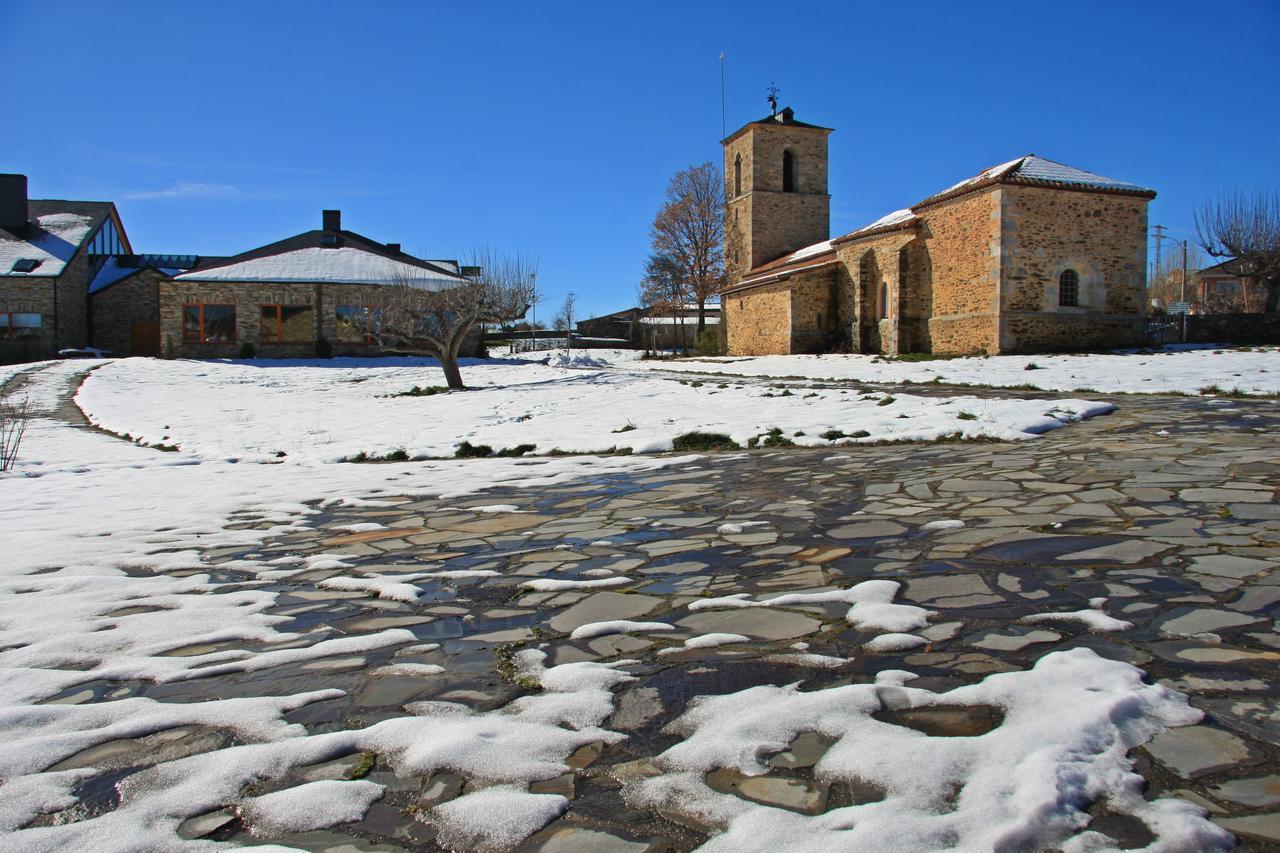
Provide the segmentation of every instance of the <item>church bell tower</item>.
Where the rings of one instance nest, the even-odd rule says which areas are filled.
[[[725,262],[730,286],[753,268],[830,237],[828,178],[828,137],[832,129],[797,121],[792,108],[777,109],[776,89],[771,89],[769,101],[774,112],[768,117],[747,124],[722,141],[726,187],[725,233]]]

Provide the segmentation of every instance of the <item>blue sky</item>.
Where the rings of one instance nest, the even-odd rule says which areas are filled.
[[[537,255],[548,318],[572,289],[582,317],[631,305],[648,246],[648,229],[670,175],[686,165],[721,158],[720,51],[726,57],[728,130],[767,114],[765,90],[772,80],[800,119],[831,126],[832,233],[843,233],[993,165],[1029,152],[1159,190],[1150,218],[1183,237],[1197,202],[1223,190],[1280,187],[1280,3],[1269,0],[1204,2],[838,3],[593,3],[61,2],[0,0],[0,73],[6,81],[6,115],[0,123],[0,170],[28,173],[32,196],[115,200],[136,249],[157,252],[231,254],[319,225],[321,208],[341,208],[345,227],[428,256],[457,256],[482,243]]]

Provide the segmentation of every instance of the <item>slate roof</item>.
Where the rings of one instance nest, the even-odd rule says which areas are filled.
[[[420,259],[354,232],[343,230],[335,232],[320,229],[306,232],[236,255],[223,258],[174,277],[180,281],[288,282],[313,282],[367,284],[390,284],[398,276],[462,283],[468,281],[458,274],[456,261],[433,262]],[[337,238],[333,243],[323,242],[326,235]]]
[[[45,278],[58,276],[80,248],[110,214],[113,208],[112,203],[108,202],[33,199],[28,201],[28,225],[21,233],[0,228],[0,277],[29,278]],[[13,271],[14,264],[23,258],[40,261],[36,268],[26,273]]]
[[[998,183],[1017,184],[1055,188],[1083,190],[1155,198],[1155,191],[1132,183],[1116,180],[1031,154],[988,169],[927,198],[912,207],[914,211],[924,206],[934,204]]]

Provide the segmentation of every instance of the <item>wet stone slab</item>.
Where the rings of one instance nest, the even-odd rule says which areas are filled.
[[[171,684],[131,682],[81,685],[52,702],[87,703],[141,696],[161,701],[201,701],[338,687],[345,695],[289,712],[286,718],[317,734],[405,716],[405,703],[447,701],[481,713],[505,708],[533,688],[509,666],[513,652],[540,648],[552,663],[617,660],[636,679],[616,688],[605,728],[627,735],[619,744],[584,746],[535,790],[568,798],[569,810],[523,841],[521,851],[689,850],[706,841],[713,829],[627,803],[617,779],[652,772],[651,760],[677,740],[666,727],[698,697],[796,683],[805,691],[872,681],[879,670],[909,670],[930,690],[972,684],[989,674],[1027,669],[1051,651],[1081,646],[1143,668],[1151,679],[1185,692],[1208,715],[1202,724],[1165,732],[1135,753],[1153,796],[1177,795],[1212,807],[1220,824],[1253,841],[1274,839],[1278,767],[1276,666],[1280,663],[1280,509],[1276,504],[1273,438],[1280,412],[1272,402],[1240,401],[1234,414],[1195,398],[1116,398],[1120,411],[1025,442],[776,450],[717,456],[680,468],[519,490],[496,489],[467,500],[379,494],[390,506],[319,507],[306,524],[246,552],[226,548],[210,556],[227,584],[254,579],[234,562],[338,553],[347,564],[254,585],[275,593],[279,630],[304,632],[299,645],[399,628],[417,639],[409,643]],[[451,771],[399,780],[380,762],[371,777],[389,789],[362,820],[310,833],[254,836],[235,818],[234,803],[184,822],[183,837],[337,850],[438,849],[430,810],[476,788],[476,781]],[[769,757],[763,776],[716,768],[707,784],[746,801],[806,815],[880,798],[884,792],[827,784],[814,773],[831,740],[808,731]],[[918,645],[871,653],[863,645],[879,632],[850,626],[847,602],[691,610],[698,601],[741,594],[757,602],[780,594],[840,590],[873,578],[902,582],[900,601],[935,612]],[[64,767],[96,766],[115,773],[231,744],[224,732],[174,729],[169,734],[114,741],[67,758]],[[979,737],[1002,723],[996,708],[959,707],[938,710],[888,709],[876,719],[942,737]],[[419,589],[416,601],[318,587],[327,578],[383,576]],[[347,778],[360,757],[345,756],[297,770],[290,783]],[[1137,842],[1142,830],[1096,809],[1097,828]],[[670,625],[573,637],[583,626],[619,621]],[[1093,613],[1094,619],[1025,623],[1024,618],[1063,612]],[[1123,630],[1091,631],[1103,615],[1130,623]],[[721,644],[699,640],[713,634],[742,635]]]

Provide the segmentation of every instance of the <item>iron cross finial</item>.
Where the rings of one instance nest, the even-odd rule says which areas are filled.
[[[777,116],[778,98],[778,94],[780,90],[772,82],[768,90],[768,95],[767,99],[770,104],[772,112],[772,115]]]

